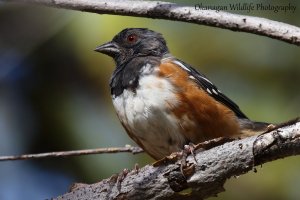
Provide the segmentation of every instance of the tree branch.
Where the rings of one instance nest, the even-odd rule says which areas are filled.
[[[134,154],[140,153],[144,150],[139,147],[133,147],[129,145],[124,146],[126,147],[120,147],[100,148],[95,149],[75,150],[69,151],[53,152],[43,153],[33,154],[29,154],[14,156],[0,156],[0,161],[24,160],[33,159],[49,158],[54,157],[66,157],[84,155],[96,154],[111,153],[115,153],[128,152]]]
[[[228,13],[221,11],[217,12],[213,10],[196,10],[195,7],[185,6],[179,5],[174,3],[154,1],[132,1],[126,0],[120,1],[112,0],[108,1],[104,0],[0,0],[4,2],[19,2],[36,4],[68,9],[77,10],[101,14],[105,14],[129,16],[163,19],[186,22],[205,25],[238,31],[251,33],[265,36],[287,42],[288,43],[300,46],[300,28],[295,26],[263,18]]]
[[[87,184],[75,184],[72,188],[70,192],[54,199],[58,200],[67,199],[79,200],[114,199],[129,199],[133,200],[138,199],[166,199],[171,200],[201,199],[211,197],[225,190],[223,186],[226,180],[233,176],[238,176],[256,168],[253,167],[270,161],[289,156],[300,154],[300,121],[298,123],[278,129],[266,134],[233,141],[217,147],[204,151],[195,153],[197,163],[191,155],[187,160],[191,164],[189,175],[186,179],[180,172],[180,161],[176,161],[163,165],[156,167],[149,165],[144,167],[137,172],[132,171],[120,182],[118,176],[116,175],[97,183],[89,185]],[[190,194],[181,194],[177,192],[190,188]]]

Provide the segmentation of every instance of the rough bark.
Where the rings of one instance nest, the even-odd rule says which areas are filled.
[[[255,166],[274,160],[294,155],[300,154],[300,122],[286,127],[284,127],[263,135],[251,137],[226,143],[220,146],[215,147],[205,151],[200,151],[195,154],[197,163],[191,155],[187,160],[191,166],[186,179],[180,171],[180,161],[171,161],[156,167],[148,165],[139,170],[137,174],[135,171],[130,171],[121,183],[116,175],[95,184],[75,184],[71,191],[54,199],[58,200],[67,199],[81,200],[120,199],[129,199],[133,200],[138,199],[183,199],[202,199],[217,195],[224,190],[223,186],[226,180],[233,176],[239,176],[251,170],[255,170]],[[188,194],[181,194],[179,192],[189,188]]]
[[[132,1],[126,0],[120,1],[112,0],[108,1],[104,0],[0,0],[4,2],[17,2],[30,3],[68,9],[77,10],[102,14],[107,14],[127,16],[143,17],[161,19],[166,19],[176,21],[180,21],[211,26],[238,31],[251,33],[265,36],[287,42],[300,46],[300,28],[295,26],[263,18],[228,13],[226,12],[211,10],[196,10],[194,6],[185,6],[169,2],[153,1]]]

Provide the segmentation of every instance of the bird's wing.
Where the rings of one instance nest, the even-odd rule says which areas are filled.
[[[189,74],[191,79],[200,87],[207,93],[216,100],[232,110],[236,115],[237,117],[242,118],[248,119],[246,115],[242,112],[237,104],[236,104],[230,99],[222,93],[218,89],[211,81],[198,71],[188,64],[183,62],[183,61],[177,59],[173,59],[172,62],[177,65],[181,67],[183,69]]]

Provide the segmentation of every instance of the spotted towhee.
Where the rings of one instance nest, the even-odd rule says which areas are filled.
[[[116,68],[111,78],[110,83],[111,93],[114,107],[121,122],[130,137],[148,153],[155,159],[160,159],[174,152],[182,150],[185,145],[191,143],[195,144],[218,137],[242,137],[262,133],[267,129],[269,123],[256,122],[252,121],[241,111],[237,105],[222,93],[218,89],[209,79],[189,65],[171,55],[164,39],[161,34],[147,29],[139,28],[129,28],[122,31],[114,37],[112,41],[104,44],[96,48],[96,51],[106,54],[112,57],[116,63]]]

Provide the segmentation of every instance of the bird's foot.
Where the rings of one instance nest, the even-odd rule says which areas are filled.
[[[117,176],[117,181],[116,183],[118,191],[121,191],[121,186],[122,182],[130,171],[131,170],[129,170],[126,168],[122,170]]]
[[[140,169],[137,163],[133,166],[135,167],[131,170],[127,169],[128,168],[123,169],[120,173],[114,175],[110,178],[115,184],[116,182],[116,186],[119,192],[120,190],[121,192],[121,186],[122,182],[130,172],[133,172],[133,174],[138,174]]]
[[[194,159],[195,163],[198,163],[194,153],[197,151],[204,151],[231,141],[236,140],[232,138],[219,137],[221,138],[217,138],[200,143],[196,145],[192,143],[190,143],[187,145],[185,145],[183,150],[179,152],[175,152],[170,155],[163,158],[153,163],[153,166],[157,167],[158,166],[169,163],[175,162],[179,160],[180,160],[180,170],[182,174],[186,177],[192,172],[194,168],[194,164],[192,163],[187,163],[187,156],[192,155]]]

